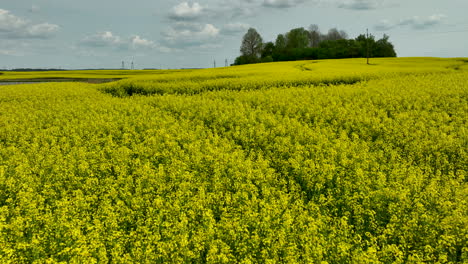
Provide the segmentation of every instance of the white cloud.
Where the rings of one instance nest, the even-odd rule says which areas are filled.
[[[224,27],[222,29],[222,33],[227,34],[235,34],[243,32],[245,32],[251,27],[247,24],[243,23],[231,23],[224,25]]]
[[[200,20],[208,21],[212,19],[230,19],[240,17],[250,17],[258,13],[263,4],[265,0],[240,0],[236,1],[228,0],[218,0],[214,4],[202,6],[195,2],[192,6],[185,2],[176,6],[177,7],[182,7],[181,10],[188,10],[188,8],[191,8],[191,12],[185,12],[185,15],[180,14],[176,15],[175,6],[169,15],[172,20],[181,21],[195,21],[193,20],[202,21]]]
[[[185,1],[176,5],[169,11],[168,16],[170,23],[166,29],[161,32],[162,38],[162,43],[167,47],[171,47],[171,50],[179,51],[187,47],[199,47],[197,48],[207,47],[218,41],[221,30],[212,24],[210,20],[222,18],[226,18],[226,15],[231,13],[232,10],[228,8],[234,6],[236,1],[232,1],[224,0],[224,2],[217,2],[211,5],[203,6],[197,2],[189,2]],[[251,1],[249,0],[240,0],[243,1]],[[250,0],[253,1],[260,1],[258,0]]]
[[[191,3],[187,2],[183,2],[173,7],[169,12],[168,16],[171,20],[178,21],[207,21],[214,18],[217,19],[221,18],[226,19],[231,19],[239,17],[251,17],[259,13],[262,8],[288,8],[296,6],[307,1],[319,2],[324,0],[239,0],[235,1],[229,0],[219,0],[212,4],[203,6],[196,2]]]
[[[103,32],[97,33],[93,35],[87,36],[80,43],[86,46],[97,47],[117,47],[125,44],[122,40],[120,36],[117,36],[113,34],[113,33],[109,31],[107,31]]]
[[[408,26],[414,29],[419,30],[425,29],[441,24],[446,16],[441,14],[435,14],[428,17],[422,17],[416,16],[409,18],[403,19],[398,22],[392,22],[386,19],[382,20],[374,26],[375,29],[381,31],[389,30],[397,27]]]
[[[202,30],[199,33],[203,36],[215,37],[216,36],[219,34],[219,29],[218,29],[214,26],[211,24],[206,24]]]
[[[0,9],[0,35],[8,39],[30,38],[33,39],[43,39],[50,38],[55,35],[55,33],[59,31],[60,27],[54,24],[48,23],[35,24],[25,19],[16,16],[10,13],[8,10]]]
[[[51,37],[59,30],[59,26],[54,24],[46,23],[41,23],[43,24],[38,24],[30,26],[27,30],[28,34],[28,36],[35,38],[46,38]]]
[[[159,45],[159,44],[151,40],[142,37],[138,35],[134,35],[130,37],[123,37],[116,35],[110,31],[105,31],[90,35],[85,37],[79,42],[80,46],[83,46],[95,48],[109,48],[123,50],[135,50],[150,49],[165,53],[173,51],[173,49]]]
[[[168,45],[167,46],[185,47],[188,46],[200,46],[205,45],[212,42],[216,40],[220,33],[220,29],[211,24],[188,23],[184,24],[178,24],[175,26],[170,27],[170,28],[162,33],[164,40]]]
[[[152,48],[156,46],[156,44],[152,41],[142,38],[139,36],[137,35],[131,38],[131,43],[134,48]]]
[[[26,27],[28,24],[26,20],[22,19],[11,14],[8,10],[0,9],[0,32],[12,32],[20,30]]]
[[[183,2],[173,7],[171,14],[168,16],[172,19],[177,20],[190,20],[198,18],[202,15],[203,8],[200,4],[196,2],[192,4],[190,4],[187,2]]]

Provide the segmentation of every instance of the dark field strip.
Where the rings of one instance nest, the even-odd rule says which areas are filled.
[[[31,79],[4,79],[0,80],[0,85],[4,85],[25,84],[50,83],[51,82],[74,82],[89,83],[96,84],[107,83],[117,81],[122,79],[118,79],[112,78],[114,79],[92,78],[33,78]]]

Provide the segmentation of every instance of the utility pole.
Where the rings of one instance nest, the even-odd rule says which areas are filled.
[[[216,60],[214,60],[214,68],[216,68]]]
[[[134,70],[134,62],[132,60],[131,65],[131,69]]]
[[[228,61],[229,60],[225,59],[225,67],[228,67]]]
[[[366,48],[367,52],[366,50],[367,63],[369,66],[369,36],[368,29],[366,29]]]
[[[126,62],[122,61],[122,65],[121,69],[125,69],[125,63]]]

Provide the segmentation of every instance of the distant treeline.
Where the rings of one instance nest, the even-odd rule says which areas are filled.
[[[0,71],[9,71],[22,72],[39,71],[65,71],[65,69],[42,69],[26,68],[16,68],[18,69],[13,69],[9,70],[3,69]]]
[[[376,40],[373,35],[366,36],[362,34],[354,39],[349,39],[347,33],[334,28],[329,30],[327,34],[322,34],[317,25],[311,25],[308,30],[302,28],[296,28],[291,30],[287,33],[278,35],[275,42],[268,42],[264,43],[262,37],[254,28],[250,28],[243,38],[240,50],[241,56],[236,58],[234,65],[265,62],[324,59],[359,58],[366,57],[368,52],[369,57],[396,57],[396,53],[393,45],[389,40],[389,36],[384,35],[382,39]]]
[[[75,69],[64,69],[60,68],[60,69],[49,68],[45,69],[41,68],[18,68],[9,70],[5,69],[0,69],[0,71],[4,71],[21,72],[35,72],[54,71],[84,71],[103,70],[120,70],[122,69],[110,68],[95,68]]]

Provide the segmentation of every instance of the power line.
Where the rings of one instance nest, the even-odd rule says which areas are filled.
[[[367,52],[366,50],[367,56],[366,54],[367,59],[367,63],[369,66],[369,42],[368,44],[369,37],[369,33],[367,28],[366,30],[366,48]]]

